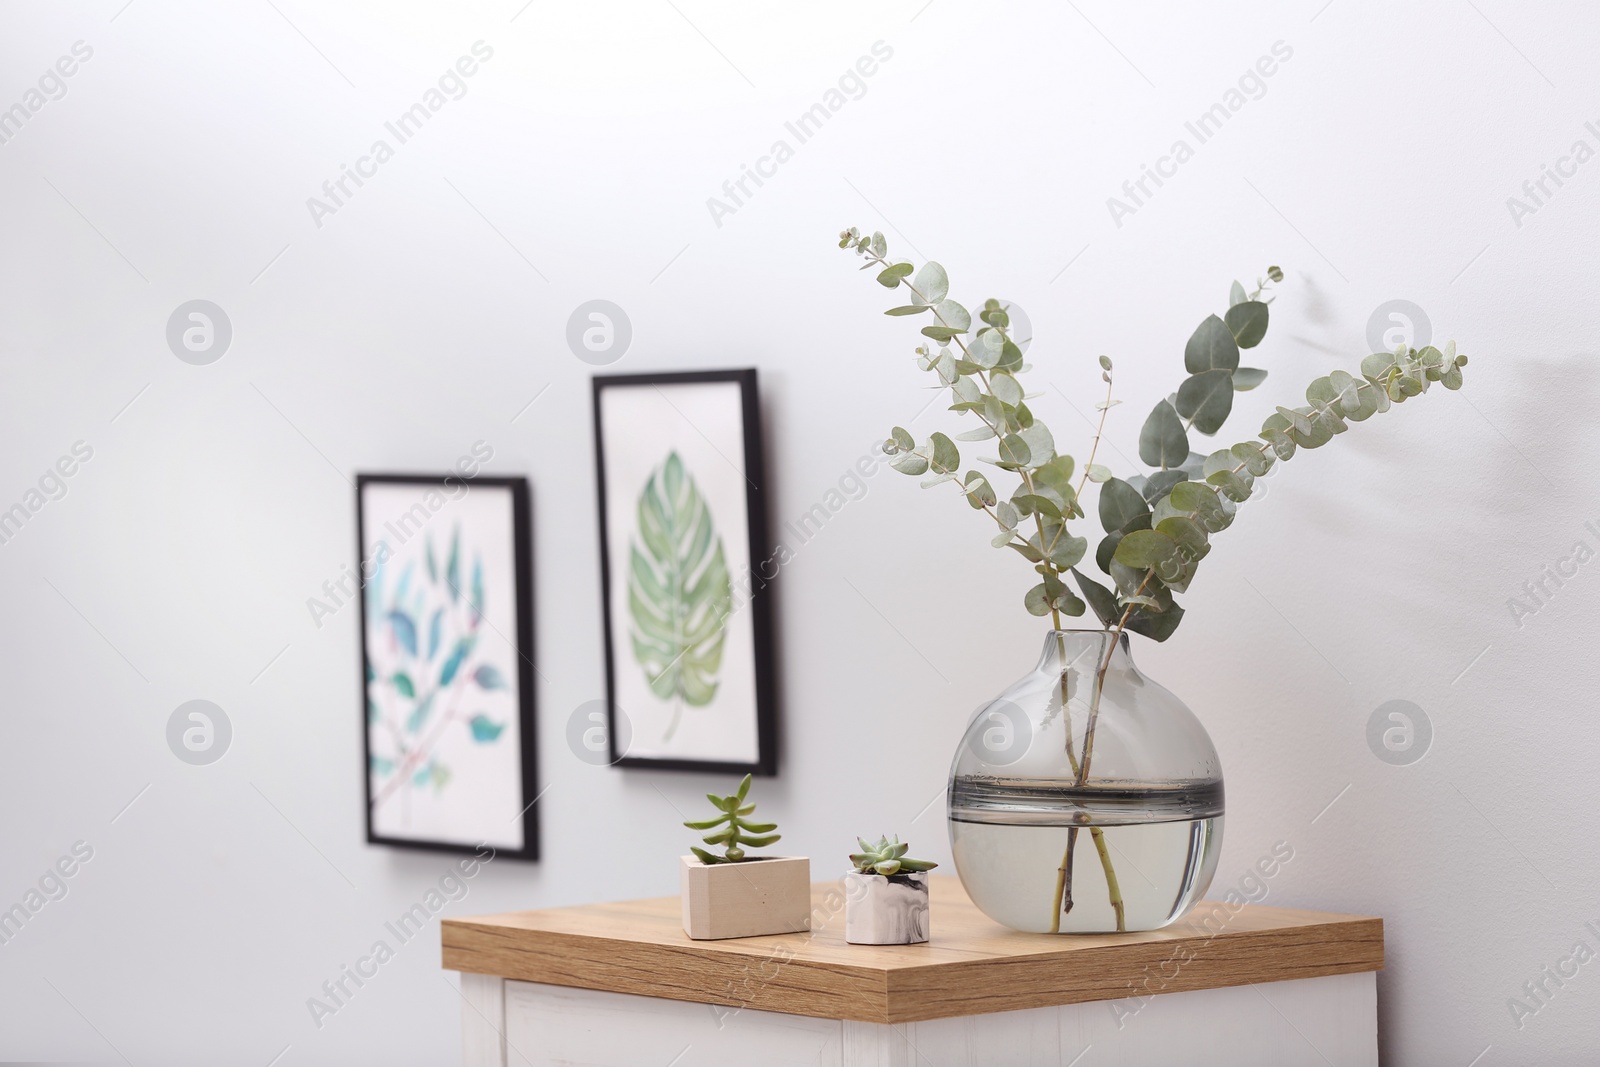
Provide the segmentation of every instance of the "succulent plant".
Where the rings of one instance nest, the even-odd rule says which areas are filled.
[[[929,871],[939,864],[933,862],[904,858],[909,846],[905,843],[900,843],[897,836],[892,840],[881,836],[875,845],[861,838],[857,838],[862,852],[850,855],[850,859],[860,873],[868,874],[875,873],[886,877],[903,873],[917,873]]]
[[[691,851],[705,864],[740,862],[755,858],[746,856],[744,847],[761,848],[780,840],[781,835],[775,832],[777,823],[751,823],[744,818],[753,813],[757,805],[744,803],[752,782],[752,776],[747,773],[734,794],[725,797],[707,793],[707,799],[720,811],[716,817],[698,821],[685,821],[682,825],[695,830],[715,830],[702,838],[707,845],[725,845],[725,854],[720,856],[699,847],[692,847]]]

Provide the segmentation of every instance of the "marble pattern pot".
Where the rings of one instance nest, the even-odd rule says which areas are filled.
[[[878,945],[923,943],[929,940],[929,900],[927,873],[906,873],[889,876],[851,871],[846,876],[846,942],[853,944]]]

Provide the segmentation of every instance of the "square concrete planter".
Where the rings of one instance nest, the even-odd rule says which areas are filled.
[[[880,945],[924,943],[929,940],[929,900],[927,873],[907,873],[888,876],[851,871],[846,876],[846,941],[851,944]]]
[[[705,864],[694,856],[682,856],[681,865],[682,922],[685,933],[692,939],[707,940],[809,931],[811,915],[809,859],[805,857],[756,858],[736,863]]]

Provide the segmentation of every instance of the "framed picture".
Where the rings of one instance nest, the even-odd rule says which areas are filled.
[[[610,752],[618,765],[767,775],[776,774],[776,739],[769,583],[777,568],[759,564],[768,557],[763,466],[755,369],[740,370],[595,377],[594,392]]]
[[[367,839],[370,843],[473,853],[486,843],[503,856],[538,858],[536,800],[529,495],[526,479],[472,476],[461,473],[445,475],[357,475],[357,525],[360,560]]]

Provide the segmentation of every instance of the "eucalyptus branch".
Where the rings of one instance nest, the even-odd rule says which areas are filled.
[[[910,291],[914,302],[888,309],[888,316],[932,316],[920,333],[936,344],[917,347],[918,365],[951,391],[953,412],[975,412],[983,428],[958,436],[967,441],[996,439],[1000,458],[986,461],[1018,476],[1019,486],[1003,500],[977,469],[960,476],[961,454],[953,439],[937,431],[921,444],[898,426],[883,445],[893,467],[913,477],[932,472],[924,487],[955,479],[971,507],[984,511],[1002,528],[991,544],[1022,554],[1040,578],[1023,597],[1029,614],[1051,617],[1053,628],[1092,607],[1109,637],[1085,725],[1081,758],[1073,750],[1065,669],[1059,687],[1075,788],[1088,788],[1104,679],[1118,642],[1130,631],[1162,642],[1172,635],[1184,616],[1173,595],[1186,592],[1216,533],[1227,528],[1259,478],[1303,448],[1319,448],[1348,427],[1439,384],[1459,390],[1466,359],[1453,345],[1372,354],[1361,361],[1359,376],[1338,369],[1310,383],[1304,406],[1275,408],[1256,439],[1205,455],[1191,451],[1190,434],[1216,435],[1231,412],[1235,394],[1254,390],[1268,377],[1264,369],[1240,366],[1240,353],[1261,343],[1269,324],[1267,289],[1284,275],[1272,265],[1249,293],[1235,280],[1225,313],[1206,317],[1184,346],[1185,379],[1172,397],[1158,402],[1139,432],[1139,457],[1150,470],[1119,478],[1095,463],[1113,398],[1112,361],[1099,357],[1107,392],[1085,467],[1074,486],[1075,463],[1028,408],[1017,375],[1026,369],[1020,349],[1009,336],[1010,316],[998,300],[986,300],[977,318],[949,297],[949,278],[940,263],[891,262],[882,233],[865,236],[853,228],[840,233],[839,245],[864,257],[880,286]],[[1078,570],[1089,543],[1070,532],[1069,522],[1085,515],[1079,499],[1089,480],[1100,484],[1096,508],[1105,533],[1094,553],[1095,564],[1111,578],[1110,589]],[[1054,930],[1072,905],[1072,861],[1078,827],[1073,825],[1058,876]],[[1124,908],[1108,848],[1100,828],[1090,826],[1121,930]],[[1082,599],[1065,586],[1068,571],[1076,578]]]
[[[1100,405],[1100,417],[1091,447],[1090,453],[1076,492],[1080,497],[1094,469],[1098,448],[1102,438],[1107,417],[1110,409],[1113,405],[1112,396],[1113,387],[1112,370],[1112,361],[1104,355],[1100,355],[1099,360],[1102,371],[1102,379],[1107,383],[1106,398]]]
[[[935,325],[923,327],[922,334],[940,346],[936,351],[923,344],[917,350],[919,366],[937,373],[941,386],[952,390],[954,411],[975,413],[983,428],[962,436],[968,440],[997,439],[1000,458],[988,461],[1017,476],[1021,486],[1002,501],[979,471],[968,471],[962,482],[971,505],[986,510],[1009,535],[992,538],[995,547],[1010,548],[1027,558],[1041,580],[1028,592],[1024,602],[1032,615],[1049,615],[1058,629],[1063,615],[1083,615],[1087,605],[1068,588],[1064,576],[1087,552],[1087,540],[1071,535],[1068,522],[1083,515],[1071,478],[1074,464],[1070,456],[1056,452],[1053,436],[1025,405],[1025,393],[1016,376],[1024,369],[1020,350],[1009,336],[1010,319],[999,301],[987,300],[978,314],[983,326],[976,328],[970,311],[949,298],[949,278],[937,263],[926,263],[913,279],[911,264],[890,262],[882,234],[862,237],[858,231],[845,231],[840,243],[866,258],[864,269],[879,268],[878,282],[891,290],[904,286],[915,302],[889,310],[891,315],[930,315]],[[947,435],[937,432],[921,445],[905,430],[896,428],[884,447],[898,470],[915,475],[933,472],[925,487],[957,476],[960,451]],[[1033,536],[1021,535],[1019,526],[1027,521]]]

